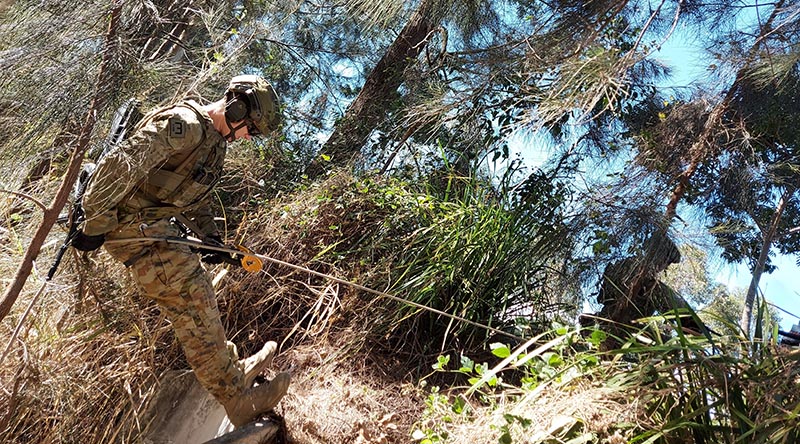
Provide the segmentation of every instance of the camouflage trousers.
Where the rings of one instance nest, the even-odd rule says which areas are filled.
[[[106,244],[105,248],[113,257],[127,266],[143,295],[156,301],[172,325],[188,361],[201,385],[222,404],[244,391],[244,371],[239,365],[235,347],[227,341],[217,306],[214,289],[207,273],[203,268],[197,255],[186,246],[170,244],[163,242]],[[180,236],[179,229],[165,219],[150,224],[130,225],[108,234],[107,239],[147,237]]]

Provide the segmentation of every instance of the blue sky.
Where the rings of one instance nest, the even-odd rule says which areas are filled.
[[[776,272],[762,275],[759,288],[766,297],[767,301],[774,304],[795,315],[800,315],[800,309],[797,304],[800,297],[797,289],[800,288],[800,267],[796,267],[796,256],[778,255],[772,259],[777,268]],[[751,276],[746,266],[740,265],[731,267],[717,274],[716,279],[730,288],[748,288]],[[790,330],[793,324],[798,323],[798,319],[783,312],[779,312],[782,319],[781,326],[782,330]]]

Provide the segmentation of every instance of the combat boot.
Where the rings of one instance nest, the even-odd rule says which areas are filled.
[[[241,394],[224,403],[223,406],[231,423],[236,427],[244,425],[256,419],[261,415],[273,409],[287,392],[290,380],[290,373],[279,373],[274,379],[267,384],[245,389]]]
[[[248,388],[252,387],[256,377],[267,367],[271,364],[277,350],[277,343],[273,341],[267,341],[259,352],[245,359],[239,360],[239,364],[244,374],[244,387]]]

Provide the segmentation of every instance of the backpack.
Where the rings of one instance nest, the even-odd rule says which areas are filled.
[[[115,146],[127,138],[132,131],[144,116],[140,109],[141,103],[135,99],[128,99],[115,112],[109,133],[103,143],[91,149],[87,156],[91,161],[83,166],[74,189],[72,197],[72,203],[69,213],[65,216],[58,218],[57,223],[66,223],[68,227],[68,233],[61,247],[56,253],[54,260],[47,274],[47,281],[51,280],[55,274],[64,254],[71,244],[78,231],[78,227],[84,217],[81,202],[89,182],[96,167],[96,163]]]
[[[90,149],[87,155],[90,162],[84,165],[76,185],[74,198],[79,201],[82,197],[97,163],[114,147],[125,140],[142,119],[144,115],[141,110],[141,102],[135,98],[130,98],[121,105],[116,110],[110,126],[110,130],[103,143],[97,145]]]

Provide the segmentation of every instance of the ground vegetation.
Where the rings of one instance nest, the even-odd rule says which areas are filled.
[[[766,4],[623,1],[378,1],[106,2],[57,0],[45,2],[0,2],[0,275],[5,293],[0,310],[0,442],[140,443],[151,425],[146,413],[166,376],[187,366],[168,324],[153,302],[138,294],[122,268],[101,251],[84,255],[70,250],[53,280],[44,278],[66,231],[55,221],[66,212],[79,165],[101,150],[115,107],[134,96],[148,108],[186,97],[205,102],[217,99],[231,75],[256,72],[272,82],[281,97],[284,119],[279,137],[233,145],[213,203],[227,238],[271,258],[257,275],[229,265],[211,266],[227,333],[246,356],[268,339],[281,343],[276,370],[293,370],[293,384],[277,412],[291,443],[675,443],[798,442],[798,351],[780,345],[775,314],[758,291],[760,276],[773,270],[770,254],[797,254],[797,150],[798,6],[782,1]],[[706,64],[716,82],[679,88],[663,87],[671,72],[657,55],[678,33],[712,42]],[[753,283],[742,295],[714,284],[711,270],[722,263],[748,263]]]

